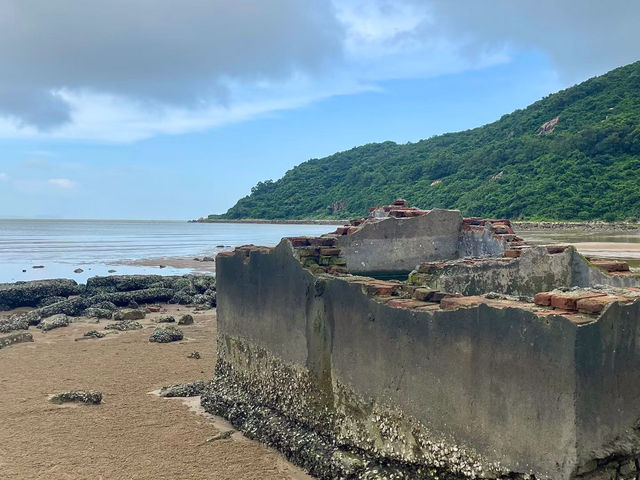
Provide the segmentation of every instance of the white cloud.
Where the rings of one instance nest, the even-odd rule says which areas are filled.
[[[0,20],[0,137],[78,139],[111,142],[129,142],[164,134],[176,134],[213,128],[283,110],[298,108],[329,97],[376,89],[383,80],[402,78],[423,78],[509,62],[519,51],[536,50],[547,54],[565,78],[575,81],[637,59],[640,30],[634,24],[640,13],[640,3],[621,0],[598,2],[540,0],[530,4],[510,0],[441,2],[434,0],[321,0],[236,1],[162,0],[113,0],[105,3],[70,0],[63,5],[49,0],[6,0]]]
[[[63,189],[70,189],[75,187],[76,183],[69,179],[63,178],[59,178],[61,179],[51,179],[47,180],[47,184]]]

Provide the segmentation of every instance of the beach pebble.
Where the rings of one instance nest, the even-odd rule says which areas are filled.
[[[181,316],[178,322],[178,325],[192,325],[194,322],[194,320],[192,316],[188,314],[184,314],[186,315]]]
[[[83,269],[79,268],[78,268],[74,270],[74,273],[83,273],[84,271]]]

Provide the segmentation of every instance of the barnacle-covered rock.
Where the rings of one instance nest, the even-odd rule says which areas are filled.
[[[181,330],[171,326],[164,327],[157,327],[152,334],[149,339],[150,342],[161,343],[168,343],[181,340],[183,339],[183,333]]]
[[[59,404],[71,402],[76,402],[91,405],[96,405],[102,403],[102,392],[96,391],[72,390],[74,391],[66,391],[53,395],[50,400],[53,403]]]

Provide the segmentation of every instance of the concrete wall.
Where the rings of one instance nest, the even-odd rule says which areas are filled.
[[[593,459],[640,449],[633,427],[640,417],[639,305],[608,307],[599,322],[580,327],[561,316],[538,317],[520,308],[495,309],[485,305],[451,311],[419,311],[391,307],[364,294],[362,286],[350,277],[313,276],[293,258],[291,245],[286,240],[270,252],[218,256],[218,370],[233,379],[223,401],[227,406],[236,402],[266,408],[340,445],[355,447],[373,457],[391,459],[413,465],[431,465],[461,476],[500,476],[510,472],[533,473],[539,478],[568,479],[580,465]]]
[[[576,406],[578,459],[581,464],[594,457],[601,459],[611,456],[637,455],[640,451],[640,302],[628,305],[616,304],[610,305],[597,322],[579,328],[576,342],[577,401]]]
[[[351,273],[370,272],[390,273],[397,272],[410,272],[418,263],[438,259],[452,259],[458,256],[458,242],[462,221],[460,211],[435,209],[424,215],[410,218],[396,218],[392,217],[366,222],[360,230],[352,234],[340,236],[336,240],[336,246],[340,248],[347,261],[347,267]]]

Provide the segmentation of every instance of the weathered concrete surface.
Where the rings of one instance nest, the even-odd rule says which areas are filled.
[[[632,458],[640,449],[636,431],[640,416],[640,305],[610,305],[599,318],[583,326],[556,314],[540,318],[523,308],[498,309],[483,305],[453,310],[397,308],[369,296],[364,285],[349,276],[311,275],[294,256],[292,244],[286,240],[272,250],[265,249],[218,257],[218,378],[203,397],[203,406],[219,414],[227,414],[238,428],[250,429],[256,437],[275,445],[321,478],[367,478],[367,471],[382,471],[392,464],[409,475],[394,478],[496,477],[512,474],[535,474],[537,478],[570,479],[596,459]],[[298,432],[280,434],[268,425],[269,414]],[[334,459],[346,452],[356,452],[357,462],[348,465]],[[572,254],[566,250],[558,258]]]
[[[576,346],[576,386],[578,393],[576,398],[577,440],[578,461],[582,465],[592,458],[638,456],[640,452],[640,301],[629,305],[611,304],[597,322],[584,326],[578,330]]]
[[[421,264],[410,275],[410,282],[417,285],[422,285],[435,289],[466,295],[476,295],[491,292],[527,297],[533,297],[536,293],[563,287],[585,287],[593,285],[605,285],[619,287],[640,287],[640,275],[630,273],[621,275],[607,274],[597,267],[592,265],[571,246],[550,255],[545,246],[524,248],[519,258],[507,258],[501,257],[447,262],[439,264]]]
[[[356,233],[337,237],[336,246],[340,248],[347,261],[347,267],[351,273],[370,272],[382,272],[386,273],[411,271],[418,263],[431,260],[452,259],[458,257],[458,243],[462,222],[462,217],[459,211],[434,209],[424,215],[408,218],[387,217],[377,220],[369,220]]]

